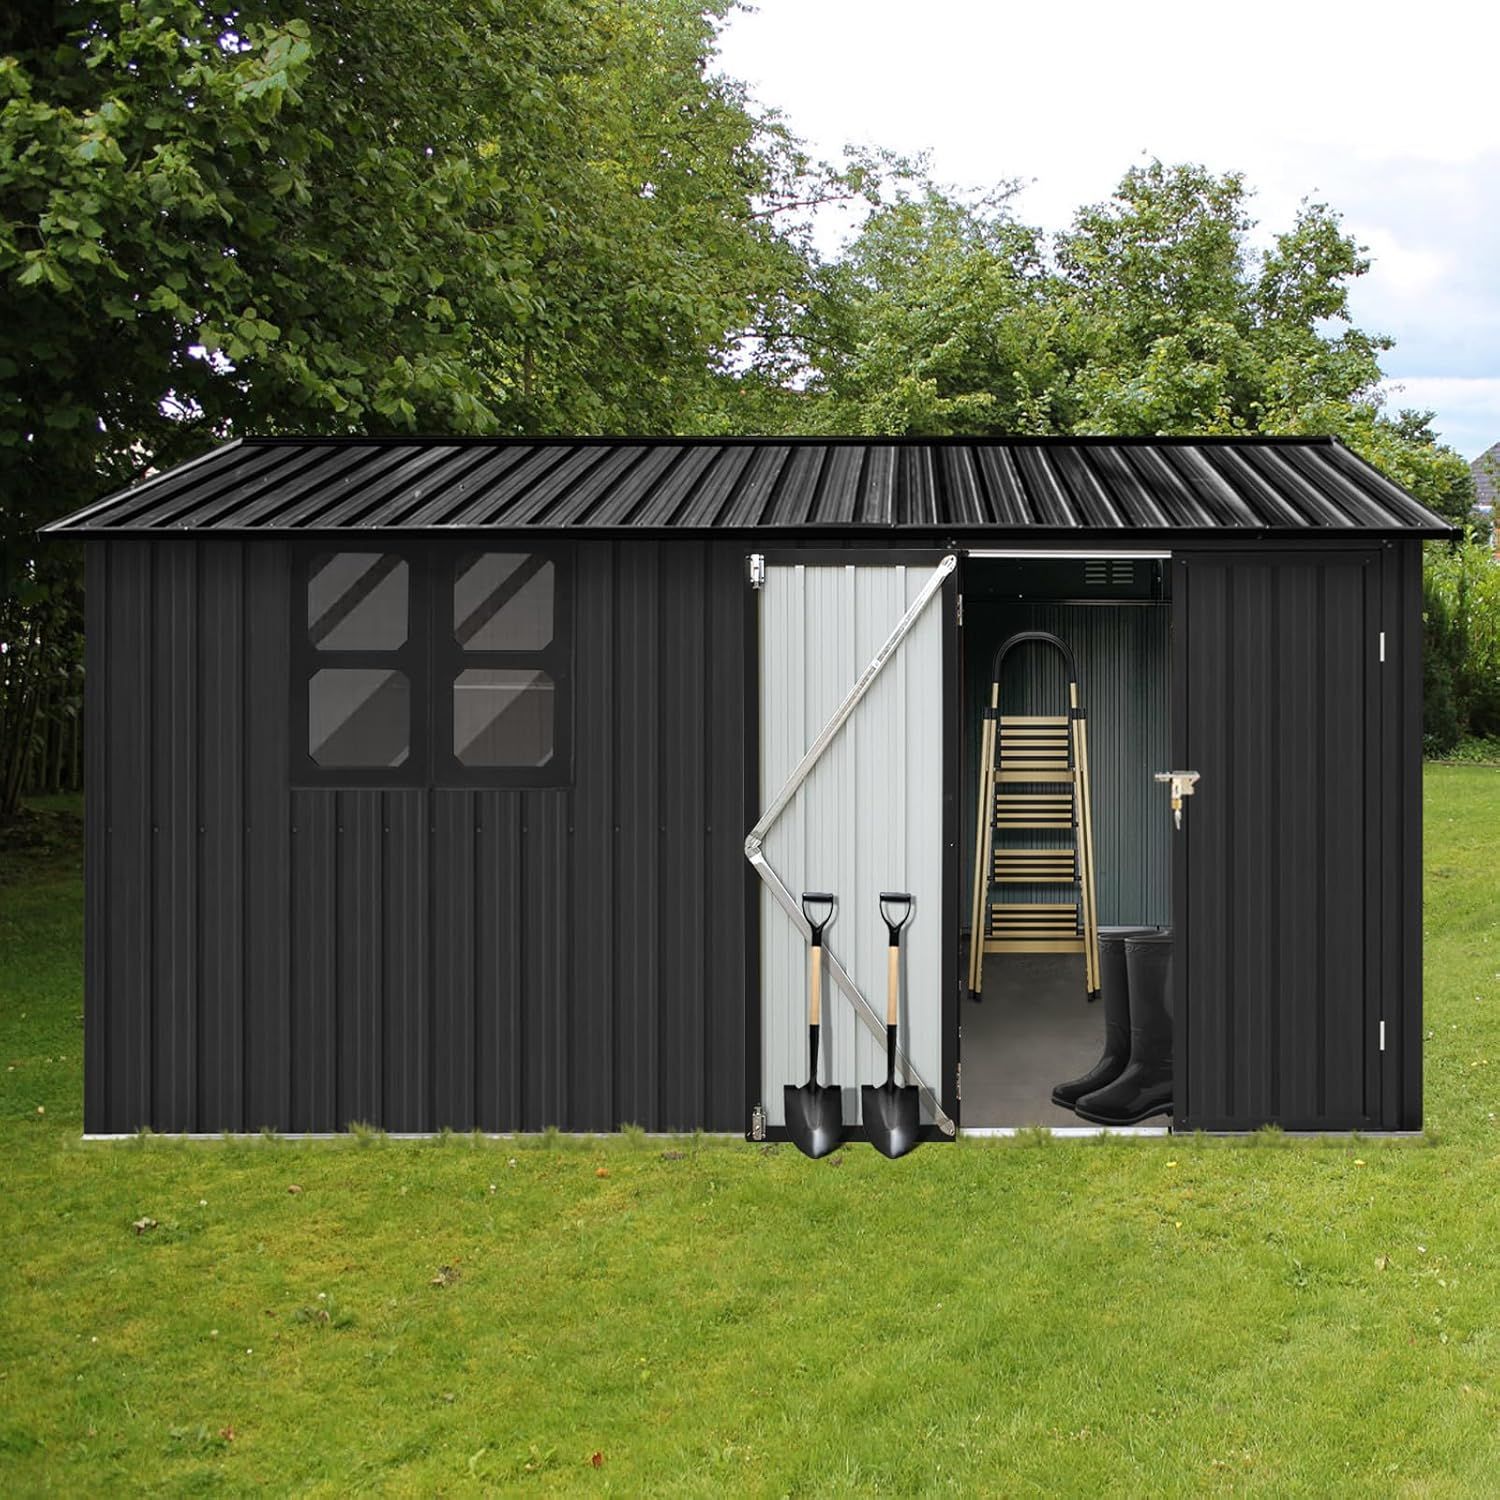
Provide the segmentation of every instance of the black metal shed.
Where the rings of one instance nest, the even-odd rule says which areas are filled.
[[[1409,1130],[1421,1125],[1420,542],[1450,528],[1332,439],[1014,440],[237,440],[48,528],[87,543],[85,1130],[322,1132],[364,1120],[393,1131],[651,1128],[777,1133],[761,1108],[787,1078],[780,1031],[800,1032],[800,993],[776,943],[800,941],[757,880],[747,836],[772,800],[766,767],[803,753],[826,712],[795,658],[837,655],[828,684],[853,683],[895,616],[932,607],[929,655],[902,668],[882,729],[920,719],[892,762],[849,761],[825,810],[807,810],[798,849],[840,846],[843,867],[907,860],[931,823],[925,949],[911,949],[908,984],[925,995],[927,1118],[940,1136],[962,1122],[960,1005],[966,762],[963,604],[1004,566],[1054,569],[1048,608],[1086,610],[1091,589],[1149,595],[1160,627],[1096,628],[1100,664],[1160,658],[1160,686],[1116,737],[1159,744],[1202,777],[1179,835],[1145,789],[1116,837],[1123,852],[1161,843],[1154,876],[1175,930],[1177,1127]],[[896,834],[865,823],[860,778],[877,775],[929,799]],[[797,613],[772,616],[777,569],[797,581]],[[848,960],[852,1017],[861,979]]]

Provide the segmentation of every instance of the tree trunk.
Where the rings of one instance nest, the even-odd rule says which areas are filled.
[[[8,740],[4,747],[4,763],[0,767],[0,821],[11,821],[19,812],[36,720],[40,653],[37,631],[33,627],[26,629],[23,648],[14,654],[20,659],[9,669],[13,674],[8,685],[11,690]]]
[[[82,668],[76,668],[73,674],[74,696],[77,705],[71,722],[70,749],[70,770],[69,781],[70,789],[75,792],[82,792],[82,745],[84,729],[84,717],[82,699],[84,688],[84,678]]]

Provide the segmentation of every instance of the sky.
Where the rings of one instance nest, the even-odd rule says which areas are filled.
[[[1263,0],[1253,8],[1160,0],[1014,4],[951,0],[763,0],[731,18],[722,37],[721,64],[825,157],[837,160],[846,143],[880,145],[908,154],[928,150],[937,179],[970,189],[1018,178],[1026,184],[1014,208],[1021,219],[1058,230],[1082,204],[1103,201],[1129,165],[1155,157],[1245,173],[1264,238],[1288,226],[1304,197],[1333,206],[1374,262],[1350,295],[1356,324],[1397,341],[1384,358],[1390,408],[1433,409],[1439,435],[1470,460],[1500,439],[1500,7],[1480,0],[1335,5],[1326,0]]]

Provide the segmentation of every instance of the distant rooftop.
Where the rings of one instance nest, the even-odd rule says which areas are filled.
[[[1500,496],[1500,443],[1499,441],[1473,462],[1470,469],[1474,477],[1476,493],[1476,507],[1488,507],[1492,512],[1496,501]]]

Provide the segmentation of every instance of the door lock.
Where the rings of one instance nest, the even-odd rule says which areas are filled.
[[[1196,782],[1200,779],[1198,771],[1187,770],[1155,773],[1156,782],[1170,784],[1170,803],[1176,829],[1180,830],[1182,826],[1182,812],[1184,798],[1193,794]]]

